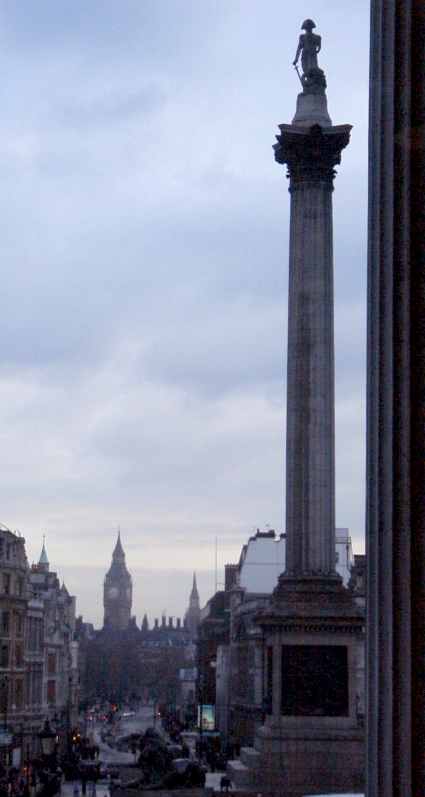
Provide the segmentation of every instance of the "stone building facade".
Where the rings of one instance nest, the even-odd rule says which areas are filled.
[[[17,766],[39,754],[39,733],[46,718],[54,719],[54,726],[58,733],[66,731],[65,715],[76,718],[78,710],[78,643],[74,640],[75,600],[59,582],[56,573],[51,573],[44,544],[38,564],[29,568],[25,550],[25,541],[23,537],[0,524],[0,723],[2,727],[0,734],[0,761],[4,764]]]
[[[75,639],[76,609],[76,598],[70,595],[65,585],[60,583],[57,573],[50,570],[50,566],[44,544],[38,564],[32,566],[29,575],[29,580],[32,598],[32,614],[39,603],[42,607],[43,629],[42,659],[43,663],[42,698],[45,715],[56,718],[59,725],[71,727],[77,720],[79,699],[78,644]],[[37,701],[39,688],[37,682],[35,698]],[[37,622],[36,618],[32,617],[32,623]],[[37,643],[37,633],[34,638]]]
[[[0,756],[4,763],[12,763],[20,754],[27,716],[25,697],[26,662],[25,657],[25,630],[29,592],[27,579],[28,567],[24,539],[1,524],[0,529],[0,722],[4,730],[0,735]]]

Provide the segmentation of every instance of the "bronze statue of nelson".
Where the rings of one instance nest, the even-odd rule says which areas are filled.
[[[313,20],[308,19],[303,22],[302,29],[307,32],[300,35],[298,47],[293,65],[296,66],[298,62],[301,53],[301,62],[303,74],[307,76],[311,70],[315,70],[319,69],[317,56],[321,49],[321,36],[313,33],[313,30],[316,26]]]

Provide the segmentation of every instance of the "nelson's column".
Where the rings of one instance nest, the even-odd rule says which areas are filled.
[[[286,471],[286,570],[280,577],[269,608],[256,616],[264,637],[265,683],[264,706],[266,720],[258,730],[253,748],[242,748],[240,762],[230,763],[233,780],[284,793],[286,797],[360,788],[363,780],[363,731],[357,709],[363,686],[361,682],[365,619],[335,570],[335,454],[333,275],[332,197],[336,166],[340,163],[342,150],[349,144],[351,125],[333,126],[327,108],[325,75],[317,63],[322,38],[314,33],[314,21],[305,20],[294,63],[296,69],[300,54],[303,73],[299,75],[302,87],[292,124],[282,124],[274,149],[276,162],[287,166],[290,197],[289,308],[288,339]]]

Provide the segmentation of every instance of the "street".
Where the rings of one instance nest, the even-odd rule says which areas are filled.
[[[87,730],[88,734],[92,733],[95,742],[99,747],[100,753],[99,758],[102,763],[111,765],[115,764],[119,765],[135,763],[135,757],[132,753],[119,751],[111,747],[101,740],[100,734],[103,727],[103,723],[89,723]],[[153,706],[143,706],[132,718],[121,720],[117,737],[126,735],[135,732],[144,732],[149,727],[153,727]],[[219,792],[221,773],[207,773],[207,779],[206,786]],[[108,781],[99,780],[96,786],[96,797],[109,797]],[[63,797],[74,797],[75,782],[70,781],[63,784],[61,793]],[[157,731],[165,735],[160,722],[156,722]],[[87,789],[87,797],[91,795],[89,783]],[[81,783],[77,783],[81,797]]]
[[[87,732],[88,735],[92,734],[94,742],[98,745],[100,751],[99,759],[103,764],[114,765],[133,764],[135,761],[135,756],[130,752],[121,752],[111,747],[101,740],[101,731],[105,727],[103,723],[97,722],[95,723],[88,723]],[[134,716],[120,721],[117,737],[129,734],[135,732],[143,732],[149,727],[153,727],[153,710],[152,706],[143,706]],[[81,797],[81,786],[80,782],[68,781],[63,784],[61,794],[65,797],[74,797],[74,791],[75,783],[77,783]],[[96,785],[96,797],[109,797],[108,781],[99,780]],[[87,796],[90,797],[90,784],[87,785]],[[161,733],[161,728],[158,722],[157,729]]]
[[[95,743],[99,746],[100,752],[100,760],[106,764],[127,764],[134,763],[135,759],[134,755],[130,752],[122,752],[110,747],[109,745],[102,741],[100,735],[101,731],[104,726],[100,723],[96,723],[88,726],[88,733],[93,733]],[[120,721],[117,737],[137,732],[144,732],[149,727],[153,726],[153,706],[143,706],[134,716]],[[161,728],[159,723],[157,723],[157,730],[161,733]]]

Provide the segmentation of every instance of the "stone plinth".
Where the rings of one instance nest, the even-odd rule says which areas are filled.
[[[257,765],[251,769],[253,783],[259,786],[266,776],[266,785],[281,789],[286,797],[299,797],[308,793],[319,794],[331,789],[337,790],[362,789],[364,782],[364,732],[358,712],[358,674],[362,667],[364,636],[364,612],[356,606],[349,591],[336,581],[322,579],[288,580],[279,584],[270,608],[256,616],[264,634],[267,663],[273,674],[266,672],[265,680],[271,685],[272,709],[256,736],[255,745]],[[249,756],[243,755],[248,764]]]
[[[297,104],[296,113],[291,124],[309,128],[314,124],[318,124],[322,127],[332,127],[332,122],[327,107],[327,99],[325,94],[303,93],[299,93],[297,100]]]

